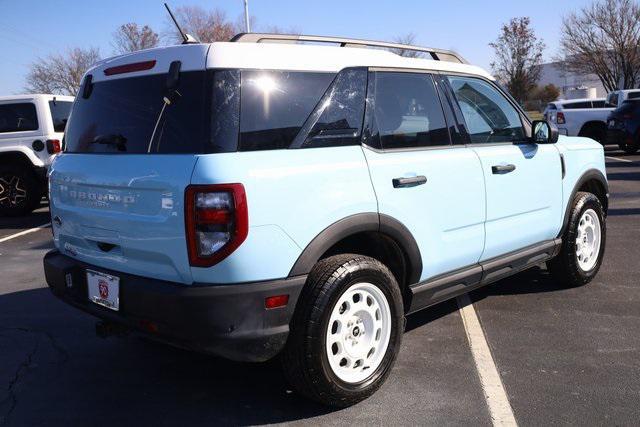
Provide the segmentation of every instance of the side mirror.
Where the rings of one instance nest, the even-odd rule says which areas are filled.
[[[553,124],[545,120],[535,120],[532,124],[532,142],[538,144],[553,144],[558,141],[559,133],[557,127]]]

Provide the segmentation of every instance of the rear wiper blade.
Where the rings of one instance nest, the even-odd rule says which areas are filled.
[[[91,143],[107,145],[113,145],[117,147],[119,151],[125,151],[126,149],[125,147],[127,142],[127,138],[120,134],[109,134],[105,135],[99,135],[94,138]]]

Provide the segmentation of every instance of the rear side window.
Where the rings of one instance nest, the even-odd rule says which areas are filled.
[[[640,97],[640,92],[630,92],[628,95],[628,99],[639,99]]]
[[[243,71],[241,79],[240,128],[239,151],[281,149],[289,147],[307,119],[316,106],[336,75],[332,73],[275,71]]]
[[[586,101],[588,102],[577,102],[564,104],[563,108],[566,110],[571,109],[588,109],[592,108],[592,106],[591,102]]]
[[[370,88],[374,91],[372,114],[370,119],[373,138],[378,139],[380,144],[373,142],[368,145],[379,146],[385,149],[437,146],[450,144],[449,135],[441,104],[432,79],[431,75],[420,73],[388,72],[376,72],[373,77],[374,81]]]
[[[355,68],[341,71],[322,98],[299,132],[291,147],[296,148],[339,146],[359,144],[365,107],[365,102],[368,70],[364,68]]]
[[[480,79],[454,76],[449,76],[448,78],[463,115],[471,143],[487,143],[510,142],[524,139],[524,132],[519,113],[503,94],[490,84]]]
[[[38,123],[36,108],[34,104],[29,102],[23,102],[25,103],[0,104],[0,133],[17,132],[37,130],[39,126]]]
[[[604,100],[600,100],[598,101],[594,101],[592,102],[593,106],[593,108],[605,108],[605,102]]]
[[[64,101],[49,101],[49,107],[53,123],[54,132],[64,132],[72,106],[72,102]]]

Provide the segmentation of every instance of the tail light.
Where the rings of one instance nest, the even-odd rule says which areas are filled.
[[[248,214],[245,190],[242,184],[223,184],[219,185],[197,185],[186,187],[185,218],[186,232],[190,265],[200,267],[210,267],[221,261],[228,256],[243,243],[248,234]]]
[[[556,123],[559,124],[564,124],[566,123],[564,113],[560,112],[558,112],[556,118]]]
[[[60,140],[56,139],[51,139],[46,141],[46,144],[47,150],[49,154],[55,154],[61,152],[61,145]]]

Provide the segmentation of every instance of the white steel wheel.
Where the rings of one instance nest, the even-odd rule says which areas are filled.
[[[348,288],[341,296],[333,307],[326,331],[326,352],[330,367],[335,375],[341,380],[347,383],[358,383],[365,380],[374,373],[384,358],[389,343],[391,332],[391,313],[388,301],[383,292],[377,287],[369,283],[356,283]]]
[[[601,243],[601,227],[599,218],[596,212],[592,209],[587,209],[580,218],[578,225],[576,241],[576,255],[580,269],[586,272],[592,269],[595,265],[598,259]]]

